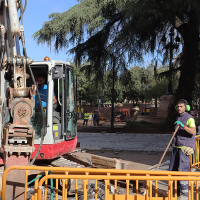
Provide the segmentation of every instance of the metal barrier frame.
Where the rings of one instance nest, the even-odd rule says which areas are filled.
[[[63,183],[62,192],[62,199],[67,199],[67,189],[68,179],[75,179],[76,182],[75,187],[75,199],[78,200],[78,180],[82,179],[84,183],[84,200],[88,199],[87,198],[88,184],[88,179],[95,180],[95,192],[94,196],[95,200],[97,200],[97,180],[104,180],[105,186],[105,200],[156,200],[175,200],[177,197],[177,181],[184,180],[189,182],[189,196],[191,200],[195,199],[194,198],[194,185],[198,186],[200,182],[200,175],[198,172],[194,172],[162,171],[138,170],[128,170],[106,169],[77,168],[53,167],[47,167],[25,166],[13,166],[8,169],[6,169],[3,175],[2,186],[2,200],[5,200],[6,184],[6,178],[9,171],[14,170],[25,170],[26,175],[25,186],[25,192],[24,199],[28,198],[27,197],[27,186],[28,174],[29,170],[34,170],[40,171],[39,176],[44,170],[45,175],[39,180],[38,178],[35,182],[35,192],[33,197],[32,195],[32,200],[36,200],[47,199],[47,183],[49,179],[55,179],[56,183],[56,199],[58,199],[58,180],[62,179]],[[158,181],[168,181],[168,197],[158,197]],[[117,180],[126,180],[126,195],[117,194]],[[146,182],[146,195],[142,197],[139,193],[139,181],[143,180],[147,181]],[[129,195],[130,180],[134,180],[136,184],[136,195]],[[114,182],[115,194],[109,194],[109,186],[112,179]],[[199,190],[196,186],[196,200],[199,200]],[[42,187],[44,184],[44,197],[42,194]],[[155,194],[156,195],[152,196],[153,188],[154,187]],[[173,192],[173,181],[174,183],[174,195]],[[48,173],[51,169],[51,174]]]
[[[173,200],[177,198],[177,181],[184,180],[189,182],[189,196],[191,200],[195,199],[194,198],[194,187],[196,184],[196,200],[200,200],[198,195],[199,191],[198,187],[200,179],[200,174],[197,172],[192,172],[192,168],[200,169],[200,135],[195,136],[195,137],[195,150],[193,154],[190,158],[191,172],[165,171],[134,170],[101,169],[81,168],[50,167],[26,166],[13,166],[5,170],[2,179],[2,192],[0,191],[1,200],[5,200],[6,184],[6,178],[9,171],[14,170],[25,170],[25,190],[24,199],[28,198],[27,197],[27,193],[28,175],[30,170],[41,172],[36,176],[39,177],[43,173],[45,173],[44,177],[35,181],[35,192],[33,197],[32,195],[32,200],[38,200],[42,199],[42,186],[45,185],[44,194],[44,199],[47,199],[47,184],[49,179],[55,179],[56,183],[56,199],[58,199],[58,180],[62,179],[63,184],[62,193],[63,199],[67,199],[67,189],[68,179],[75,179],[75,199],[78,200],[78,180],[82,179],[84,183],[84,200],[88,199],[87,198],[88,180],[91,179],[95,180],[95,200],[97,199],[97,180],[104,180],[105,184],[105,199],[108,200],[124,200],[151,200],[155,199],[155,198],[159,200],[164,199]],[[168,181],[168,197],[158,197],[158,181]],[[117,195],[117,180],[126,180],[126,195]],[[146,196],[139,196],[139,181],[143,181],[141,180],[146,181]],[[129,195],[129,188],[131,179],[136,182],[136,195]],[[114,182],[115,194],[109,194],[109,186],[112,179]],[[155,197],[152,196],[153,185],[155,188]],[[174,189],[175,193],[173,195],[173,181],[174,183]],[[51,174],[48,173],[51,171]]]
[[[192,170],[192,168],[199,169],[200,169],[200,152],[199,154],[200,148],[200,135],[196,135],[195,138],[195,149],[193,154],[191,155],[190,160],[191,172]]]

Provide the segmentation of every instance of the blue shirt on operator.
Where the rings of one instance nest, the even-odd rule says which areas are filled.
[[[47,106],[47,86],[45,83],[42,88],[38,88],[38,89],[42,103],[42,106],[45,107]],[[37,98],[37,93],[34,97],[35,101],[35,106],[40,106],[38,96]]]

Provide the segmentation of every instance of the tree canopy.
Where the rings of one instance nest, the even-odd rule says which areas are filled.
[[[122,73],[118,74],[116,69],[114,75],[115,88],[114,103],[130,103],[130,101],[135,105],[145,101],[145,89],[146,85],[152,87],[148,90],[146,102],[149,103],[154,103],[157,96],[159,101],[160,96],[166,94],[168,82],[167,78],[163,78],[156,81],[154,77],[154,69],[152,65],[150,65],[146,68],[142,68],[138,66],[131,67]],[[88,63],[85,63],[81,66],[77,67],[75,64],[71,63],[75,70],[75,75],[77,79],[77,100],[81,105],[81,100],[84,104],[88,104],[92,105],[97,104],[97,99],[101,99],[101,104],[107,103],[111,103],[112,92],[111,94],[112,85],[113,73],[111,69],[107,69],[102,82],[102,79],[97,76],[92,70],[89,76],[86,69],[84,66]],[[167,71],[168,67],[166,66],[158,66],[158,73]],[[173,80],[173,85],[176,85],[178,81],[177,78]]]
[[[154,53],[156,48],[158,47],[163,36],[168,35],[170,29],[174,29],[180,36],[183,43],[183,51],[180,58],[180,64],[178,68],[181,71],[178,86],[175,95],[175,103],[179,99],[187,99],[188,103],[192,101],[192,93],[194,89],[195,77],[198,69],[199,47],[199,35],[200,1],[194,0],[170,0],[166,1],[156,0],[84,0],[64,13],[54,13],[49,16],[50,20],[44,23],[42,28],[33,35],[38,43],[46,43],[51,46],[57,51],[68,46],[71,42],[74,46],[69,52],[74,53],[76,62],[80,64],[82,60],[86,60],[90,62],[97,73],[103,73],[103,66],[111,62],[113,57],[117,58],[116,69],[124,69],[128,64],[134,60],[141,61],[143,55],[147,52]],[[171,125],[175,116],[172,109],[170,113]]]

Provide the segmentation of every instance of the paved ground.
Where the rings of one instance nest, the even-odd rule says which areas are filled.
[[[171,134],[149,134],[125,133],[119,134],[121,133],[96,133],[78,132],[77,136],[78,140],[79,143],[80,141],[80,147],[83,149],[93,149],[110,150],[114,150],[118,151],[120,150],[139,151],[151,151],[164,152],[164,151],[168,144],[171,136]],[[168,151],[172,151],[172,147],[170,146]]]

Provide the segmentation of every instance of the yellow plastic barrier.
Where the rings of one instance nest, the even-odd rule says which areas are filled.
[[[78,185],[83,179],[84,186],[83,188],[84,200],[87,200],[88,190],[89,187],[88,184],[90,180],[94,180],[95,184],[95,192],[94,196],[95,200],[97,200],[97,180],[103,180],[105,185],[105,191],[104,195],[106,200],[177,200],[177,181],[183,180],[185,181],[189,181],[189,200],[199,200],[199,191],[198,186],[200,182],[200,174],[197,172],[178,172],[160,171],[138,170],[127,170],[105,169],[77,168],[51,167],[20,166],[13,166],[6,170],[3,175],[2,186],[2,200],[5,200],[6,182],[7,173],[11,170],[15,169],[20,170],[25,170],[26,174],[25,187],[25,195],[24,200],[27,196],[27,188],[28,172],[31,170],[37,170],[41,172],[38,175],[38,176],[44,173],[42,177],[34,181],[35,187],[34,195],[32,196],[32,200],[38,200],[47,199],[47,186],[48,180],[52,179],[55,180],[53,185],[55,194],[53,199],[58,199],[58,184],[61,179],[62,181],[62,199],[67,200],[67,196],[68,180],[70,179],[75,180],[75,200],[78,200]],[[126,186],[126,194],[118,194],[118,183],[125,180]],[[159,188],[163,183],[167,184],[165,188],[167,196],[163,197],[158,193]],[[146,191],[144,195],[139,194],[139,183],[140,185],[142,180]],[[134,181],[134,193],[130,194],[130,184],[133,183],[129,181]],[[109,188],[112,185],[114,188],[114,193],[111,194]]]

